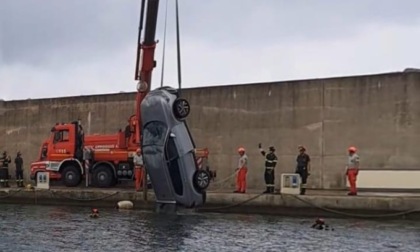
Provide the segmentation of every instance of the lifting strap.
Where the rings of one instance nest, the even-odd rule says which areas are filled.
[[[161,78],[161,87],[163,87],[164,77],[164,71],[165,61],[166,43],[166,37],[167,19],[168,13],[167,15],[168,5],[168,0],[166,0],[165,20],[164,29],[163,49],[162,57],[162,61]]]
[[[180,47],[180,42],[179,25],[179,17],[178,4],[178,0],[176,0],[176,19],[177,43],[177,54],[178,72],[178,86],[179,90],[178,90],[180,97],[181,95],[181,64]]]

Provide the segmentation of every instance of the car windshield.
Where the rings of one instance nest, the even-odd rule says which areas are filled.
[[[143,137],[142,135],[143,141],[143,146],[152,145],[159,145],[163,146],[165,143],[167,129],[166,125],[162,122],[158,121],[152,121],[145,126],[143,130]]]

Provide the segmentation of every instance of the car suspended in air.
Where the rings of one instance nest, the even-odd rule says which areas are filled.
[[[201,206],[205,203],[206,195],[205,191],[209,185],[210,181],[210,175],[206,170],[198,169],[195,154],[195,145],[185,120],[191,110],[188,101],[179,97],[178,90],[170,87],[161,87],[150,92],[144,99],[141,104],[142,130],[142,149],[145,166],[152,182],[157,204],[163,205],[165,204],[182,205],[183,207],[190,208]]]

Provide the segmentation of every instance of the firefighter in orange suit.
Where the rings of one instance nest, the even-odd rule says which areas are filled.
[[[356,155],[357,150],[356,147],[351,146],[353,147],[349,147],[348,152],[349,153],[347,166],[346,167],[346,173],[350,186],[350,192],[347,194],[353,196],[357,195],[356,181],[359,170],[359,165],[360,159],[358,155],[357,153]]]
[[[236,170],[238,173],[237,172],[236,185],[236,191],[233,192],[238,193],[245,193],[246,191],[246,177],[248,168],[247,167],[248,162],[248,158],[246,154],[245,153],[245,149],[241,147],[238,150],[238,152],[240,156]]]
[[[135,173],[135,183],[136,191],[140,191],[142,185],[144,169],[143,158],[140,149],[137,149],[135,154],[133,156],[134,167]]]

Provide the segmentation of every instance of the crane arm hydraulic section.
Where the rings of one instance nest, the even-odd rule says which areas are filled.
[[[151,88],[152,72],[156,65],[154,57],[157,41],[155,41],[158,14],[159,4],[159,0],[142,0],[141,2],[140,17],[138,38],[137,45],[137,50],[135,74],[135,80],[138,81],[136,100],[136,116],[137,120],[136,127],[136,144],[140,145],[140,134],[142,122],[141,119],[141,103],[145,97],[149,92]],[[141,38],[144,20],[145,22],[144,42],[141,42]]]

